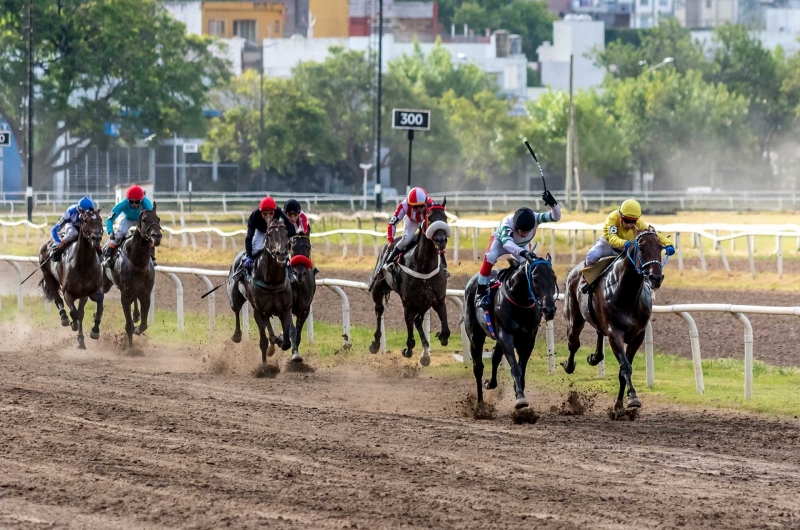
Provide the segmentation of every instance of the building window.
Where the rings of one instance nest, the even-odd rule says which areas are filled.
[[[225,37],[225,20],[208,20],[208,34],[212,36],[221,37]]]
[[[276,20],[274,24],[274,37],[276,38],[280,38],[281,35],[280,30],[280,21],[278,21]]]
[[[255,42],[257,41],[256,26],[256,20],[234,20],[233,25],[233,32],[234,36],[239,37],[248,41]]]
[[[712,7],[712,0],[706,0],[706,8],[711,9]]]

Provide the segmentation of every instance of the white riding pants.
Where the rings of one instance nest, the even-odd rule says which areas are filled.
[[[622,252],[622,249],[617,249],[611,246],[606,239],[601,237],[590,249],[587,253],[585,264],[587,267],[596,264],[601,258],[616,256]]]
[[[404,228],[403,233],[400,239],[395,241],[395,248],[399,250],[405,249],[410,243],[413,239],[415,234],[421,223],[416,222],[408,217],[404,217]]]
[[[119,243],[128,233],[131,227],[135,226],[136,221],[128,219],[127,217],[122,217],[115,233],[115,244],[119,244]]]
[[[79,234],[79,230],[71,223],[67,223],[64,229],[64,233],[61,236],[61,241],[66,244],[70,243],[78,238]]]
[[[252,252],[254,256],[263,249],[265,243],[266,237],[266,233],[255,229],[254,235],[252,241]]]

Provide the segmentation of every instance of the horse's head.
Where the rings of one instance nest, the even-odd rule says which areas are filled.
[[[309,237],[303,234],[295,236],[291,240],[291,255],[292,257],[300,255],[306,257],[310,257],[312,248],[311,242]]]
[[[99,247],[103,236],[103,223],[99,211],[91,210],[86,210],[80,213],[80,230],[81,236],[91,242],[92,246]]]
[[[550,321],[554,319],[556,312],[557,282],[557,278],[552,266],[552,261],[551,257],[548,253],[545,258],[538,258],[530,262],[527,273],[530,277],[530,286],[537,301],[539,302],[546,321]]]
[[[648,284],[654,289],[659,289],[663,281],[663,266],[661,258],[662,245],[654,228],[651,225],[648,229],[638,232],[634,244],[628,252],[628,256],[631,258],[639,273],[643,275]]]
[[[446,205],[446,197],[441,205],[437,204],[429,207],[427,210],[425,225],[425,234],[427,238],[435,243],[439,252],[444,252],[447,245],[447,240],[451,234],[450,226],[447,223],[447,216],[445,211]]]
[[[156,213],[156,204],[153,202],[153,210],[141,211],[138,223],[137,230],[142,237],[143,237],[154,246],[159,246],[162,238],[162,230],[160,224],[160,219]]]
[[[265,240],[265,253],[273,257],[277,262],[284,263],[289,259],[290,245],[287,230],[283,222],[279,220],[271,223],[268,227],[267,234]]]

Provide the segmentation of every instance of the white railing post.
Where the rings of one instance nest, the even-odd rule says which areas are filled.
[[[753,333],[752,326],[748,318],[743,313],[733,313],[733,316],[739,320],[743,324],[744,330],[744,346],[745,350],[744,357],[744,399],[748,400],[752,399],[753,389],[753,370],[754,366],[753,349]]]
[[[755,249],[754,240],[754,235],[747,235],[747,244],[749,259],[749,264],[751,272],[752,277],[755,278],[756,276],[756,271],[754,261],[754,253]]]
[[[605,355],[607,348],[607,343],[608,339],[604,335],[602,343],[602,351],[604,358],[597,366],[597,377],[601,379],[605,377],[606,373],[605,368]]]
[[[555,352],[554,329],[553,320],[546,321],[546,340],[548,363],[548,373],[551,375],[555,374]]]
[[[678,231],[675,234],[675,245],[677,252],[678,257],[678,261],[679,275],[682,276],[683,274],[684,268],[683,253],[683,249],[681,241],[681,235]]]
[[[161,272],[173,280],[176,288],[176,306],[178,326],[178,331],[182,333],[184,330],[184,292],[182,284],[179,278],[173,272]]]
[[[652,322],[649,320],[645,332],[645,353],[646,375],[646,384],[648,388],[653,388],[654,384],[654,354]]]
[[[333,285],[325,285],[339,295],[342,308],[342,322],[344,343],[345,347],[349,347],[351,344],[350,321],[350,310],[349,301],[344,291],[340,287]]]
[[[215,330],[215,298],[216,292],[212,292],[207,296],[208,304],[208,325],[207,323],[209,337],[213,337]],[[213,285],[207,276],[201,275],[195,275],[202,280],[205,286],[209,291],[213,289]]]
[[[155,284],[151,291],[150,296],[150,310],[148,316],[148,326],[154,325],[155,321]]]
[[[478,229],[477,227],[473,227],[473,261],[478,261]]]
[[[458,264],[459,254],[459,243],[460,245],[459,229],[456,227],[454,227],[454,239],[453,260],[453,264],[456,265]]]
[[[15,261],[8,261],[12,266],[15,270],[17,274],[17,295],[18,309],[23,309],[24,305],[24,299],[23,286],[21,283],[24,278],[23,276],[23,272],[19,264]]]
[[[240,314],[240,325],[243,337],[242,338],[243,341],[248,342],[249,340],[249,323],[250,325],[249,306],[250,308],[249,302],[246,301],[242,307]]]
[[[697,238],[699,254],[701,265],[701,270],[703,275],[707,275],[707,268],[705,256],[704,251],[704,242],[703,237],[699,234],[694,234]]]
[[[704,394],[704,381],[700,348],[699,339],[699,335],[696,324],[694,320],[688,312],[679,312],[678,314],[682,317],[689,327],[689,333],[691,344],[693,365],[697,394]]]
[[[311,344],[313,344],[315,339],[314,330],[313,303],[309,309],[309,314],[306,323],[307,341]]]

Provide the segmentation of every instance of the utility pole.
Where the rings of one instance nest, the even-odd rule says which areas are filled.
[[[33,64],[34,54],[34,49],[32,7],[33,0],[28,0],[28,31],[29,35],[28,50],[28,113],[27,120],[28,124],[27,161],[27,174],[28,180],[26,192],[27,200],[27,220],[32,223],[33,200],[33,163],[34,159],[33,154],[34,128],[34,68]]]
[[[383,0],[379,0],[379,26],[378,31],[379,35],[377,64],[378,70],[377,101],[377,126],[376,165],[375,206],[377,211],[382,211],[381,170],[381,124],[382,94],[382,48],[383,26]]]
[[[260,44],[260,64],[259,69],[260,75],[259,79],[260,83],[260,132],[259,139],[260,161],[260,167],[262,186],[266,185],[264,146],[265,139],[264,136],[264,98],[263,94],[264,72],[264,47],[263,40]]]
[[[573,111],[573,73],[574,55],[570,55],[569,84],[569,103],[568,114],[567,135],[566,158],[566,179],[565,183],[566,201],[566,206],[567,210],[571,210],[571,202],[573,171]]]

